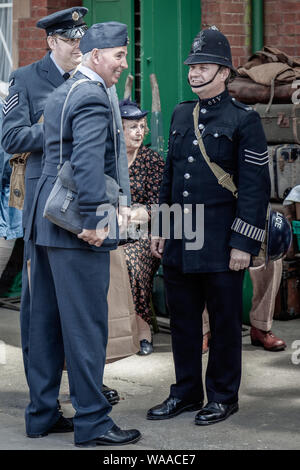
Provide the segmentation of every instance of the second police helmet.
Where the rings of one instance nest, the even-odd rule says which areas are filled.
[[[235,72],[235,70],[232,64],[232,58],[230,45],[228,40],[225,35],[220,32],[216,26],[211,27],[200,31],[194,39],[192,45],[190,52],[187,58],[184,62],[184,64],[189,65],[204,63],[210,63],[228,67]]]
[[[291,244],[292,240],[292,232],[291,225],[283,214],[274,210],[269,209],[268,220],[268,224],[266,246],[266,264],[269,260],[274,261],[283,257],[287,252]]]

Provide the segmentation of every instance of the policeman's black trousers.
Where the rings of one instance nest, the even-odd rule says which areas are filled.
[[[164,274],[167,302],[170,315],[173,354],[176,378],[176,384],[171,385],[171,395],[189,402],[199,401],[204,398],[204,389],[202,379],[202,314],[206,304],[209,314],[211,338],[205,384],[208,401],[230,404],[238,401],[238,393],[241,377],[242,315],[242,290],[244,271],[233,271],[214,273],[182,273],[179,269],[164,265]]]

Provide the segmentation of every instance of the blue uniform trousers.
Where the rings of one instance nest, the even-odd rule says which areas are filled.
[[[29,327],[29,342],[27,376],[30,392],[30,401],[25,413],[27,433],[33,435],[47,431],[58,419],[57,401],[64,361],[66,357],[71,400],[76,413],[74,417],[74,438],[76,443],[84,442],[103,434],[112,427],[113,421],[107,416],[112,408],[101,392],[108,334],[107,315],[107,295],[109,284],[109,252],[95,252],[91,250],[70,249],[47,247],[32,245],[31,252],[31,315]]]
[[[206,304],[209,314],[211,337],[208,362],[206,373],[206,392],[208,401],[214,401],[222,403],[233,403],[238,401],[238,393],[241,377],[241,339],[242,317],[242,287],[244,271],[233,271],[214,273],[183,273],[178,269],[164,265],[164,274],[167,302],[170,313],[170,321],[173,353],[176,377],[176,384],[171,385],[171,395],[189,402],[199,401],[204,398],[204,392],[202,380],[202,313]]]

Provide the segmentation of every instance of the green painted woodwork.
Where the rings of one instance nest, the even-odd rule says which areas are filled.
[[[189,52],[193,38],[201,28],[201,0],[140,0],[140,25],[141,30],[140,37],[141,83],[140,104],[142,108],[151,111],[152,105],[152,99],[149,75],[153,73],[156,74],[159,89],[163,122],[164,148],[166,152],[170,120],[175,105],[181,101],[195,98],[187,82],[188,67],[182,64]],[[135,46],[134,48],[134,27],[139,25],[134,25],[135,18],[134,6],[137,2],[133,0],[84,0],[82,4],[90,10],[86,18],[89,25],[93,23],[112,20],[120,21],[128,25],[130,41],[128,57],[129,69],[123,73],[118,87],[119,97],[123,97],[125,80],[129,72],[134,75]],[[148,135],[146,143],[151,143],[151,134]],[[149,114],[148,121],[149,127],[151,122],[151,114]],[[133,97],[136,98],[133,89]]]
[[[134,77],[134,0],[83,0],[83,4],[89,11],[85,17],[86,23],[90,26],[95,23],[111,21],[118,21],[127,24],[129,40],[127,61],[128,63],[128,69],[124,71],[118,83],[117,88],[120,99],[123,98],[125,83],[128,73],[131,73]]]

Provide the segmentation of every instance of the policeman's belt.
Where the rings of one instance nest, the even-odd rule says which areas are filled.
[[[209,156],[207,154],[201,134],[198,127],[199,113],[199,103],[198,101],[193,111],[194,127],[195,132],[200,150],[206,162],[217,179],[219,184],[226,189],[232,192],[233,196],[237,198],[238,196],[238,192],[233,180],[233,176],[226,172],[218,165],[210,160]]]

